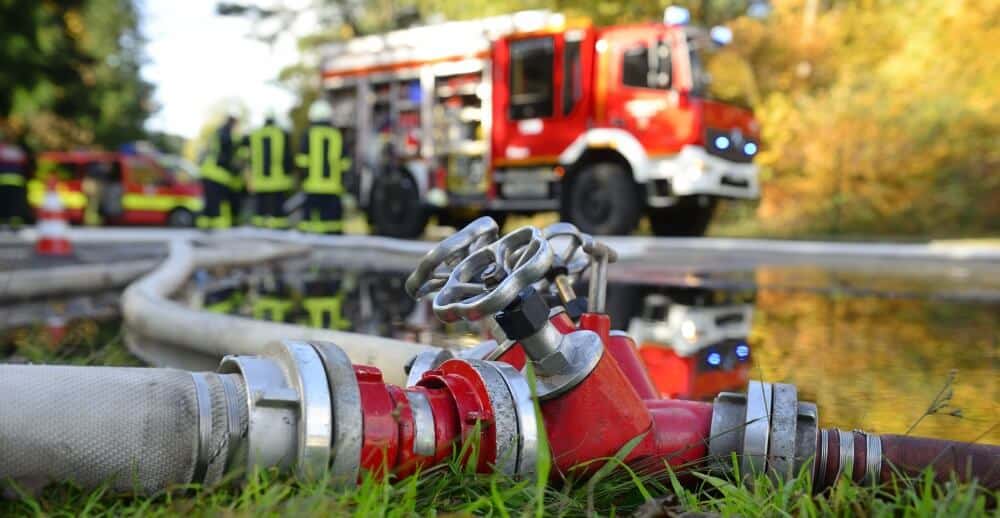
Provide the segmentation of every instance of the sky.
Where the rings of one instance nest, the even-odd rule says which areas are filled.
[[[293,105],[294,97],[290,92],[276,85],[274,81],[282,67],[298,62],[296,44],[298,34],[288,34],[272,46],[250,39],[251,21],[241,18],[216,16],[214,0],[145,0],[141,5],[148,63],[143,67],[142,75],[155,85],[154,101],[161,107],[146,124],[149,130],[166,132],[190,138],[197,134],[210,110],[229,99],[240,99],[251,107],[253,121],[260,120],[267,111],[285,112]],[[303,34],[310,29],[302,22],[296,31]]]

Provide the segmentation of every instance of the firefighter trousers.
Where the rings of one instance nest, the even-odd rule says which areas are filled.
[[[284,205],[288,194],[284,191],[276,191],[274,192],[258,192],[254,194],[255,213],[252,219],[252,224],[258,227],[278,229],[284,229],[288,228],[288,220],[285,214]]]
[[[6,225],[17,228],[23,225],[28,215],[28,210],[25,187],[18,185],[0,185],[0,225]]]
[[[320,234],[339,234],[343,232],[343,213],[341,196],[336,194],[320,194],[308,193],[304,202],[302,218],[298,225],[299,230]]]
[[[232,226],[231,190],[229,186],[212,180],[202,178],[204,204],[202,213],[197,220],[197,227],[205,229],[220,228],[228,228]]]

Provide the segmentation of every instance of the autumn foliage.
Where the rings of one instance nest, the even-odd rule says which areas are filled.
[[[764,171],[763,194],[756,215],[763,230],[784,233],[974,235],[1000,231],[1000,64],[995,49],[1000,37],[1000,4],[986,0],[912,0],[839,2],[810,14],[804,0],[780,0],[767,20],[740,18],[732,22],[738,44],[732,47],[752,65],[756,93],[754,103],[763,128],[765,145],[758,159]]]

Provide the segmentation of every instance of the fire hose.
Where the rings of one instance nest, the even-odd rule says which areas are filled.
[[[409,364],[407,388],[386,383],[379,368],[353,364],[340,348],[327,342],[287,340],[261,354],[225,356],[216,373],[192,373],[179,370],[0,365],[0,479],[28,483],[70,480],[88,488],[104,482],[118,490],[151,493],[179,484],[213,484],[259,468],[276,468],[307,479],[324,478],[349,487],[366,474],[403,477],[451,458],[458,452],[480,472],[497,471],[518,478],[534,477],[543,427],[557,476],[585,475],[616,454],[634,470],[655,475],[669,466],[678,470],[701,468],[727,470],[737,465],[741,474],[765,473],[779,480],[809,472],[817,492],[845,478],[872,485],[931,467],[939,479],[975,480],[991,490],[1000,487],[1000,447],[919,438],[820,428],[816,405],[799,400],[794,385],[751,381],[746,394],[722,393],[712,403],[658,399],[628,336],[612,330],[602,307],[603,271],[615,254],[589,237],[564,227],[559,235],[572,241],[564,253],[553,252],[555,233],[526,227],[500,238],[492,221],[479,220],[430,251],[406,284],[411,295],[434,297],[433,310],[442,321],[484,320],[495,338],[457,355],[440,350],[423,350]],[[570,282],[587,268],[574,261],[581,252],[593,268],[590,297],[579,302]]]

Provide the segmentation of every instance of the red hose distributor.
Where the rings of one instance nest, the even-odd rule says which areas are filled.
[[[307,345],[314,348],[324,366],[331,396],[333,430],[331,434],[330,470],[334,480],[344,484],[351,484],[358,480],[364,470],[382,478],[390,473],[403,477],[416,471],[449,460],[457,446],[470,445],[463,454],[463,461],[474,463],[478,472],[498,470],[511,476],[528,477],[536,467],[538,432],[529,385],[522,375],[507,364],[480,360],[448,360],[434,370],[426,372],[415,386],[404,388],[384,383],[380,370],[368,366],[352,365],[346,355],[333,344],[314,342]]]

